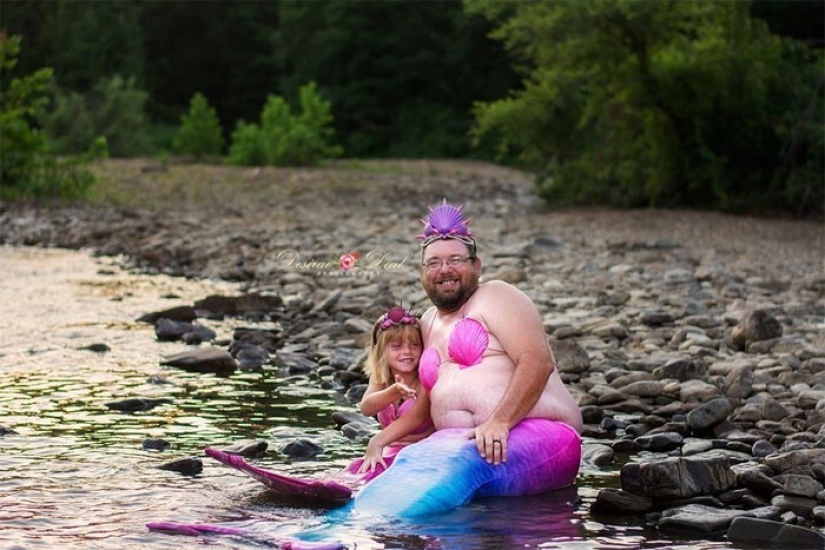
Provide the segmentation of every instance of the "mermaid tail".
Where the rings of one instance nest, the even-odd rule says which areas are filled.
[[[477,497],[534,495],[568,486],[574,482],[579,468],[581,456],[581,441],[577,432],[567,424],[541,419],[526,419],[512,430],[508,439],[508,462],[498,465],[489,464],[479,456],[475,441],[466,439],[467,428],[439,430],[424,440],[403,449],[386,472],[366,485],[354,498],[354,509],[363,514],[408,517],[442,512],[465,504]]]
[[[371,471],[372,479],[350,500],[353,489],[334,481],[321,481],[292,478],[248,464],[242,457],[207,447],[206,454],[227,465],[251,476],[279,493],[300,496],[312,496],[341,503],[349,501],[350,505],[328,513],[326,528],[295,534],[298,538],[284,538],[276,541],[283,549],[325,550],[345,548],[343,544],[308,540],[319,536],[329,539],[337,524],[354,511],[366,515],[409,517],[438,513],[453,509],[479,497],[533,495],[569,486],[575,481],[581,460],[581,439],[573,428],[563,423],[541,419],[526,419],[511,430],[508,439],[508,462],[496,466],[489,464],[478,455],[475,442],[466,438],[466,428],[440,430],[423,440],[403,448],[394,458],[392,465],[380,475]],[[166,531],[188,535],[225,534],[256,538],[261,536],[239,529],[207,524],[182,524],[170,522],[147,523],[149,530]],[[365,476],[353,474],[359,469],[357,462],[341,473],[363,481]]]
[[[379,475],[386,469],[379,464],[372,470],[365,472],[359,472],[363,458],[355,460],[345,469],[324,480],[288,476],[250,464],[241,456],[206,447],[205,454],[232,468],[247,474],[263,484],[271,491],[286,497],[297,497],[321,504],[337,506],[347,503],[355,490]],[[383,450],[383,458],[387,465],[391,465],[402,446],[390,445]]]
[[[228,453],[207,446],[204,453],[224,464],[249,475],[280,495],[307,498],[332,504],[343,504],[349,501],[352,495],[351,488],[333,480],[318,480],[286,476],[248,463],[241,456]]]

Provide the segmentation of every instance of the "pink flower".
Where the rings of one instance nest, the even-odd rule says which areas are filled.
[[[342,270],[347,271],[354,267],[359,256],[357,252],[354,252],[345,254],[340,257],[339,266]]]

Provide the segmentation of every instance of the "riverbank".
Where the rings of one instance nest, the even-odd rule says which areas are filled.
[[[427,207],[446,199],[463,204],[480,244],[485,277],[512,281],[534,298],[554,346],[563,376],[586,414],[586,460],[594,467],[653,459],[652,466],[622,472],[623,493],[602,492],[593,515],[631,511],[654,515],[661,528],[685,528],[707,533],[727,530],[738,515],[820,528],[825,517],[825,452],[822,448],[825,402],[825,232],[821,223],[750,218],[684,211],[550,210],[534,196],[528,175],[481,163],[392,161],[348,163],[308,170],[252,169],[174,165],[166,167],[143,161],[113,161],[97,167],[111,181],[92,205],[48,209],[6,205],[0,213],[0,243],[90,249],[105,255],[123,255],[130,266],[144,271],[242,282],[245,290],[280,295],[296,327],[315,328],[294,333],[319,348],[359,349],[358,330],[389,303],[400,301],[420,309],[428,304],[417,280],[417,234]],[[655,479],[681,479],[681,484],[666,486],[646,482]],[[342,269],[341,258],[348,255],[356,260],[353,269]],[[706,475],[695,479],[684,473],[698,466]],[[331,332],[331,326],[346,327],[342,333]]]

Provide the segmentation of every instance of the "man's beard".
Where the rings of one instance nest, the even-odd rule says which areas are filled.
[[[462,280],[458,290],[455,294],[444,294],[440,293],[437,287],[437,283],[432,283],[431,288],[425,289],[430,300],[438,309],[449,312],[454,311],[464,304],[471,297],[478,285],[471,282],[465,285]]]

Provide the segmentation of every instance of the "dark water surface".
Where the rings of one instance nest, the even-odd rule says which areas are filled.
[[[271,450],[255,464],[308,477],[339,469],[364,451],[365,445],[344,438],[329,419],[332,412],[352,408],[336,391],[320,389],[319,380],[310,376],[291,376],[273,366],[256,373],[238,372],[228,377],[191,373],[158,365],[162,357],[188,349],[184,344],[156,342],[152,326],[135,321],[140,315],[179,305],[188,305],[211,294],[236,294],[238,289],[224,282],[198,281],[132,274],[121,269],[117,258],[93,258],[85,252],[0,246],[0,376],[0,425],[18,432],[0,437],[0,548],[250,548],[277,547],[279,537],[327,526],[330,513],[274,500],[256,481],[204,457],[204,473],[189,477],[156,468],[179,457],[201,456],[204,445],[226,446],[243,440],[267,440]],[[575,488],[536,497],[480,500],[453,512],[412,522],[386,521],[348,516],[329,528],[329,536],[354,548],[486,549],[491,548],[601,549],[663,548],[686,549],[736,548],[721,539],[659,533],[639,519],[594,519],[587,510],[601,487],[618,485],[618,465],[607,472],[585,467]],[[149,532],[144,524],[155,521],[219,523],[248,529],[253,537],[190,537]],[[300,436],[320,443],[327,451],[315,460],[289,463],[278,451],[282,443]],[[126,414],[108,410],[104,403],[129,397],[166,397],[173,401],[147,412]],[[164,452],[142,450],[145,437],[162,437],[173,444]],[[228,339],[241,321],[203,322]],[[105,343],[111,350],[102,354],[82,348]],[[151,384],[148,378],[160,374],[174,384]]]

